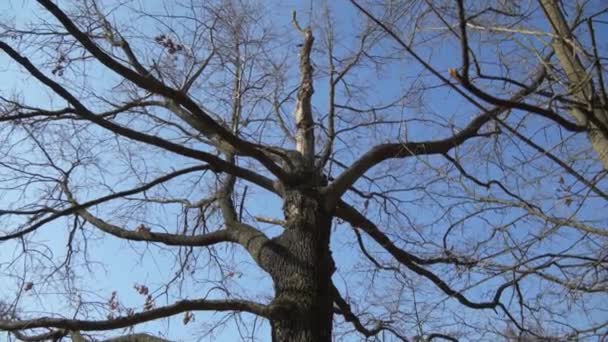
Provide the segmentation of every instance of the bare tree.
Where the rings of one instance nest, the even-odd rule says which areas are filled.
[[[3,201],[0,211],[0,272],[6,286],[0,294],[0,328],[12,338],[27,341],[58,340],[163,341],[148,333],[135,333],[137,325],[181,316],[182,324],[199,327],[197,339],[208,338],[223,325],[236,330],[243,340],[259,338],[258,319],[265,319],[273,341],[389,340],[572,340],[607,336],[608,247],[607,215],[608,103],[604,79],[607,48],[599,27],[607,23],[608,8],[598,0],[579,3],[439,0],[309,2],[307,20],[260,2],[178,0],[149,5],[133,1],[38,1],[23,13],[4,14],[0,42],[10,86],[1,89],[0,183]],[[97,284],[110,269],[155,264],[155,281],[137,280],[131,296]],[[40,303],[54,303],[50,313],[38,308]],[[223,314],[201,320],[203,311]]]

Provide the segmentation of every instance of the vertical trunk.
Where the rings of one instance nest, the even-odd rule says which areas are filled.
[[[279,237],[274,240],[278,250],[274,252],[280,256],[279,261],[273,268],[272,275],[275,285],[275,303],[285,308],[284,313],[271,322],[273,342],[317,342],[331,341],[332,315],[331,276],[334,270],[334,266],[329,247],[329,243],[331,223],[331,215],[324,212],[323,207],[316,199],[309,197],[299,190],[286,192],[284,209],[287,225],[285,232]]]
[[[272,241],[274,261],[268,270],[273,279],[275,288],[274,306],[282,308],[281,313],[274,316],[271,322],[272,342],[331,342],[333,305],[331,278],[334,266],[329,247],[332,215],[325,211],[325,207],[315,193],[321,177],[315,177],[314,167],[315,153],[314,124],[311,101],[313,93],[313,69],[310,57],[314,40],[310,27],[304,29],[298,24],[294,11],[292,19],[294,26],[302,33],[304,40],[301,47],[299,69],[301,77],[295,110],[296,132],[296,150],[299,154],[291,156],[291,173],[300,180],[297,185],[290,184],[283,195],[284,205],[283,209],[286,220],[285,231]]]
[[[594,92],[593,79],[588,73],[578,57],[576,53],[576,43],[566,20],[559,6],[559,2],[552,0],[540,0],[540,3],[550,24],[554,33],[559,38],[555,38],[552,45],[558,60],[562,68],[568,79],[570,90],[578,102],[587,104],[589,108],[586,108],[591,115],[586,114],[582,110],[575,108],[571,111],[571,114],[579,124],[589,126],[589,131],[588,135],[592,145],[604,167],[608,171],[608,113],[604,107],[596,105],[598,104],[597,96]]]
[[[314,165],[315,151],[314,122],[312,112],[311,98],[314,92],[313,83],[313,69],[310,57],[314,40],[314,37],[310,28],[302,29],[295,19],[295,11],[294,14],[294,24],[304,36],[304,41],[301,47],[299,69],[301,77],[297,100],[295,113],[296,127],[296,150],[301,153],[305,166],[310,168]]]

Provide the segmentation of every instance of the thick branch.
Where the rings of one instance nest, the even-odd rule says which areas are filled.
[[[275,243],[262,232],[255,228],[238,220],[235,212],[224,216],[226,227],[231,236],[233,242],[237,243],[247,250],[248,253],[260,268],[268,272],[276,261],[276,249]]]
[[[65,209],[55,212],[51,215],[39,221],[25,229],[9,234],[0,237],[0,241],[4,241],[25,235],[58,218],[75,213],[86,208],[110,201],[114,199],[136,194],[147,190],[157,185],[161,184],[179,176],[192,172],[208,170],[210,168],[206,165],[201,165],[179,170],[163,176],[145,184],[135,188],[114,193],[91,200],[81,204],[77,204]],[[23,214],[34,215],[44,213],[46,209],[26,212],[13,210],[9,211],[0,210],[0,216],[4,214]]]
[[[496,108],[478,116],[470,122],[468,126],[458,133],[448,138],[440,140],[421,142],[393,143],[380,145],[376,146],[367,152],[346,170],[336,178],[334,182],[326,188],[326,204],[328,208],[333,207],[342,195],[362,176],[370,169],[380,163],[388,159],[399,158],[403,158],[413,156],[439,154],[445,154],[453,148],[462,144],[469,139],[480,136],[478,132],[482,126],[505,110],[501,108]]]
[[[172,246],[207,246],[223,242],[234,242],[234,238],[232,234],[226,230],[221,230],[201,235],[192,235],[194,236],[152,232],[145,229],[128,230],[109,223],[93,215],[85,209],[80,209],[78,214],[90,223],[99,229],[118,238],[134,241],[156,242]]]
[[[57,341],[69,334],[69,332],[64,330],[58,329],[60,330],[52,330],[46,333],[42,333],[37,335],[26,335],[18,331],[14,331],[11,333],[21,341],[26,342],[32,342],[53,341]]]
[[[270,317],[270,308],[266,305],[244,300],[208,300],[198,299],[196,300],[182,300],[170,305],[126,316],[122,316],[114,319],[97,321],[73,319],[44,317],[26,320],[0,320],[0,330],[11,331],[40,328],[54,328],[75,331],[95,331],[119,329],[129,327],[146,322],[167,317],[189,311],[227,311],[248,312],[259,316],[266,317]]]
[[[114,236],[124,239],[135,241],[159,242],[167,245],[180,246],[207,246],[223,242],[234,242],[233,234],[226,230],[221,230],[201,235],[190,236],[165,233],[158,233],[152,232],[144,227],[143,229],[129,230],[108,223],[92,214],[87,210],[83,208],[76,211],[78,215],[82,217],[88,222],[103,231]],[[69,201],[76,207],[81,207],[67,186],[67,184],[62,184],[62,187]]]
[[[4,51],[14,60],[21,65],[33,76],[71,104],[78,115],[102,127],[115,133],[133,140],[148,144],[185,156],[207,162],[215,169],[232,174],[236,176],[250,181],[262,187],[274,192],[275,191],[271,180],[247,169],[242,168],[227,162],[210,153],[196,150],[176,144],[158,137],[139,132],[123,126],[118,125],[96,115],[87,108],[75,97],[63,87],[56,82],[47,77],[26,58],[22,56],[6,43],[0,41],[0,49]]]
[[[192,115],[191,112],[185,109],[172,101],[167,101],[161,104],[160,105],[170,110],[174,114],[176,115],[185,122],[191,127],[195,129],[209,139],[214,146],[219,150],[224,153],[235,153],[234,149],[232,146],[222,139],[211,129],[204,123],[200,121],[197,117]]]
[[[485,302],[474,302],[469,299],[459,291],[453,289],[443,280],[433,272],[420,266],[420,264],[431,264],[436,263],[435,260],[424,260],[410,254],[400,249],[391,242],[384,234],[380,235],[375,230],[375,225],[353,207],[341,201],[336,211],[336,216],[344,220],[349,223],[354,227],[358,227],[371,232],[374,239],[399,262],[413,272],[428,279],[433,283],[447,295],[456,299],[462,304],[470,308],[477,309],[493,309],[503,306],[500,300],[502,293],[507,289],[515,284],[528,274],[524,274],[513,280],[502,284],[496,291],[492,300]],[[443,260],[440,262],[449,262],[449,260]]]
[[[483,111],[488,110],[481,103],[451,82],[434,68],[420,56],[391,29],[359,4],[356,0],[350,0],[353,5],[371,20],[379,26],[412,56],[418,62],[427,70],[476,107]],[[553,112],[545,109],[527,104],[523,104],[515,98],[508,100],[494,98],[488,94],[484,94],[489,96],[488,102],[506,106],[509,108],[515,108],[530,111],[533,113],[543,115],[556,122],[564,127],[568,127],[575,131],[580,131],[587,127],[575,125]],[[592,128],[590,135],[591,141],[603,162],[604,166],[608,165],[608,160],[602,159],[602,155],[608,157],[608,144],[605,138],[601,136],[600,132]],[[597,122],[599,115],[592,113],[587,109],[584,113],[591,114],[589,118],[595,118]],[[536,89],[536,87],[529,87],[523,91],[527,94]],[[458,78],[458,74],[454,71],[451,73]],[[542,78],[533,83],[539,84]],[[546,2],[553,4],[550,0]],[[563,163],[559,163],[563,168]]]
[[[327,208],[333,208],[341,196],[361,177],[370,169],[376,165],[388,159],[399,158],[422,155],[444,154],[472,138],[481,136],[478,132],[484,124],[496,119],[499,114],[511,108],[536,89],[542,83],[546,74],[545,69],[541,67],[539,71],[535,74],[529,86],[525,87],[513,95],[510,99],[497,103],[495,108],[487,109],[468,97],[464,96],[484,112],[470,122],[464,129],[448,138],[434,141],[385,144],[376,146],[367,152],[340,175],[336,179],[331,185],[326,188],[326,204]],[[425,67],[431,68],[423,60]],[[363,9],[351,0],[358,8]],[[554,114],[558,117],[567,122],[566,120]],[[409,48],[408,52],[413,53]],[[457,75],[454,70],[453,74]]]
[[[232,146],[243,155],[249,156],[254,158],[264,165],[269,171],[281,179],[287,179],[285,172],[262,152],[250,143],[240,139],[228,130],[219,124],[206,113],[189,97],[185,94],[181,92],[166,86],[160,82],[150,77],[142,75],[126,67],[101,50],[87,35],[79,29],[59,7],[49,0],[36,0],[40,4],[56,17],[69,33],[81,43],[83,47],[105,66],[136,85],[153,93],[161,95],[174,101],[188,110],[212,130],[220,137]]]
[[[340,310],[340,313],[344,318],[347,322],[351,322],[357,331],[368,337],[377,335],[383,328],[382,324],[379,324],[375,327],[371,329],[366,328],[357,316],[353,313],[349,303],[343,298],[336,287],[332,283],[332,290],[334,299],[334,303],[337,305]]]
[[[467,23],[463,0],[457,0],[460,32],[462,63],[462,74],[460,75],[454,70],[450,70],[451,75],[457,78],[465,88],[479,98],[487,102],[496,106],[500,106],[506,108],[515,108],[519,109],[540,115],[554,121],[567,129],[573,131],[585,131],[585,125],[580,126],[563,118],[556,113],[550,110],[531,105],[521,101],[521,98],[517,98],[515,101],[502,99],[493,96],[472,84],[469,77],[469,69],[470,65],[469,54],[469,47],[466,27]]]
[[[493,105],[511,109],[512,108],[536,114],[546,118],[558,124],[566,130],[574,132],[583,132],[588,129],[584,126],[570,121],[564,118],[552,110],[543,108],[521,101],[521,99],[502,99],[487,93],[472,83],[466,78],[452,70],[451,74],[456,77],[463,87],[482,100]]]
[[[440,257],[425,259],[412,254],[405,251],[396,246],[373,222],[368,219],[353,207],[344,202],[340,202],[336,214],[340,218],[345,220],[355,227],[362,229],[368,235],[373,238],[376,242],[399,260],[409,260],[421,265],[446,264],[451,264],[463,266],[473,266],[477,263],[473,260],[466,260],[453,256]]]

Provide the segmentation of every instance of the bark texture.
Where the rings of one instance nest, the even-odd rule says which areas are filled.
[[[577,45],[570,28],[559,6],[559,2],[552,0],[540,0],[541,5],[556,37],[552,45],[558,60],[568,80],[569,89],[579,103],[584,104],[587,108],[572,108],[571,114],[579,124],[589,127],[588,137],[605,169],[608,169],[608,111],[600,105],[600,100],[594,90],[593,80],[577,55]]]
[[[334,266],[329,246],[331,215],[323,210],[323,205],[305,189],[286,190],[284,209],[286,221],[286,230],[282,235],[273,240],[277,256],[271,272],[275,285],[275,300],[273,304],[282,308],[272,321],[272,340],[276,342],[297,341],[331,341],[332,319],[332,307],[331,276],[334,270]]]
[[[275,297],[273,304],[275,314],[271,320],[273,342],[294,342],[331,341],[333,296],[331,278],[335,269],[330,250],[330,235],[332,214],[325,210],[325,204],[318,191],[323,182],[314,169],[315,150],[314,129],[311,101],[313,93],[313,69],[310,58],[314,38],[309,27],[304,29],[298,24],[294,11],[292,20],[294,25],[302,34],[304,39],[301,47],[299,68],[301,77],[294,116],[297,130],[296,139],[296,153],[290,155],[289,173],[297,180],[291,184],[287,184],[283,196],[283,207],[285,222],[285,231],[270,244],[272,259],[267,270],[274,280]]]
[[[300,54],[299,69],[301,77],[294,116],[295,116],[297,132],[296,137],[296,150],[301,153],[304,162],[307,167],[312,167],[314,163],[315,153],[314,120],[313,120],[311,99],[314,92],[313,83],[313,68],[310,57],[314,40],[314,37],[310,28],[302,29],[296,21],[294,12],[293,22],[295,27],[302,33],[304,40],[301,47]]]

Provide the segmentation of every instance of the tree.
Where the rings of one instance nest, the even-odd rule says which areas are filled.
[[[258,318],[266,319],[273,341],[389,340],[559,340],[606,336],[608,324],[605,313],[608,287],[607,173],[608,101],[605,84],[606,41],[597,27],[606,24],[608,9],[599,0],[573,4],[557,2],[407,0],[394,2],[354,1],[339,4],[310,2],[308,25],[300,18],[254,2],[177,0],[163,3],[37,0],[34,7],[12,4],[14,18],[3,18],[0,48],[7,63],[5,79],[20,79],[2,89],[0,181],[3,191],[0,267],[6,288],[1,294],[0,329],[21,340],[91,340],[119,334],[110,340],[163,340],[152,335],[123,333],[141,324],[180,315],[183,324],[200,326],[199,339],[227,324],[245,339],[257,339]],[[106,270],[155,264],[153,279],[101,288]],[[137,297],[115,290],[118,286],[133,286]],[[226,313],[222,316],[200,316],[205,312]]]

